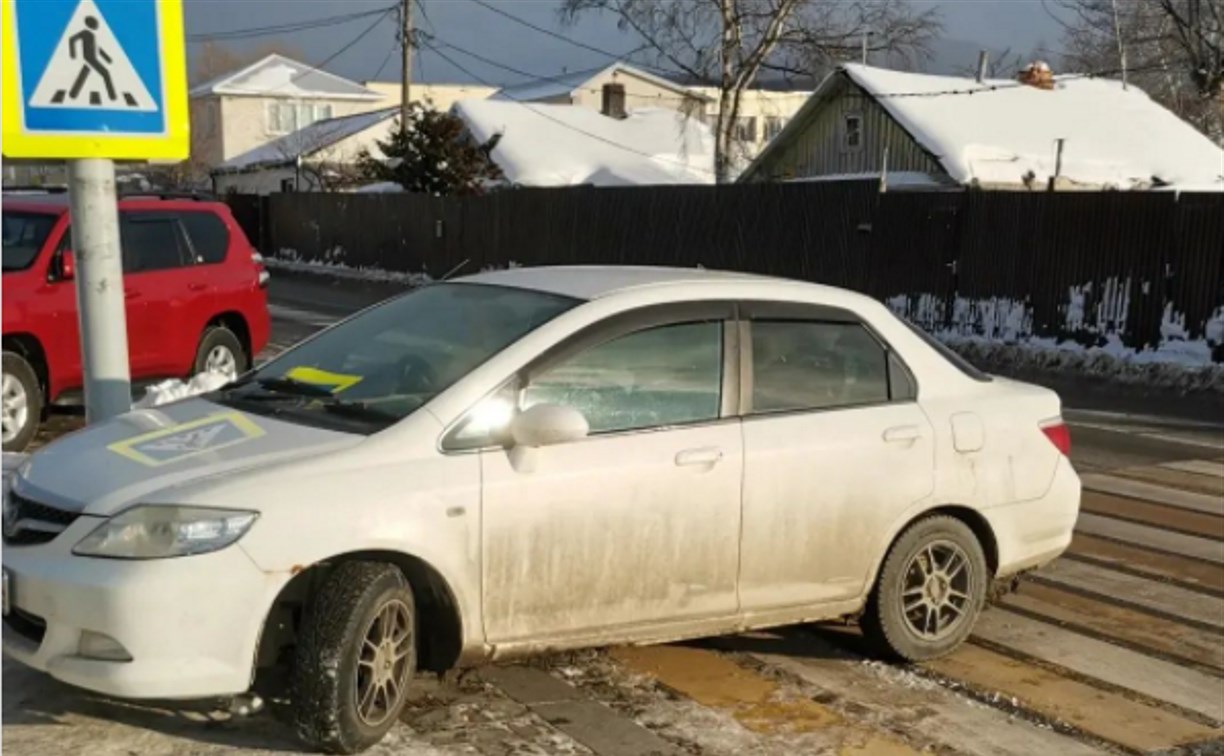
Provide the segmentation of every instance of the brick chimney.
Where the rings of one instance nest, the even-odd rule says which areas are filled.
[[[1053,73],[1049,65],[1044,61],[1034,61],[1020,71],[1017,76],[1017,80],[1022,83],[1039,89],[1048,90],[1054,89],[1054,82]]]
[[[603,85],[602,94],[601,113],[606,116],[619,119],[627,118],[625,99],[626,100],[625,88],[623,84],[610,82]]]

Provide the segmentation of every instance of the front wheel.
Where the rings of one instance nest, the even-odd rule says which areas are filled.
[[[295,655],[292,690],[293,719],[298,736],[311,747],[331,753],[353,754],[375,745],[392,728],[407,700],[407,689],[416,671],[415,612],[412,592],[402,572],[393,565],[375,562],[340,563],[327,577],[307,608]]]
[[[973,531],[960,520],[949,516],[932,516],[914,523],[898,538],[888,553],[861,621],[864,636],[873,649],[884,655],[912,662],[927,660],[951,653],[969,636],[983,605],[990,577],[982,547]]]

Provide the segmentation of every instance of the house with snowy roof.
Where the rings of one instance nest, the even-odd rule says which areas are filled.
[[[1224,150],[1136,87],[1113,80],[1077,75],[1051,75],[1046,67],[1030,67],[1015,80],[961,78],[902,72],[848,63],[829,75],[779,134],[740,176],[740,182],[819,180],[883,176],[886,186],[963,187],[1004,190],[1082,189],[1224,191]]]

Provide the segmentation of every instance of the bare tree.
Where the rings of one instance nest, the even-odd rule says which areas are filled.
[[[1218,142],[1224,144],[1224,0],[1056,0],[1068,20],[1064,24],[1065,66],[1091,71],[1127,69],[1127,78],[1154,98]]]
[[[715,120],[715,172],[719,184],[731,179],[736,147],[735,131],[743,92],[754,83],[763,70],[807,77],[821,74],[838,61],[857,58],[864,44],[874,53],[900,54],[909,57],[928,55],[928,45],[941,28],[935,11],[915,12],[906,0],[562,0],[562,18],[571,21],[587,12],[600,11],[614,14],[622,31],[635,33],[652,49],[658,62],[703,84],[719,88],[719,105]]]

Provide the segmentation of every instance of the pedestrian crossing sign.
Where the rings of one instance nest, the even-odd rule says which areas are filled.
[[[3,4],[3,154],[8,157],[56,158],[183,159],[189,155],[189,128],[182,7],[181,0],[0,0]]]

